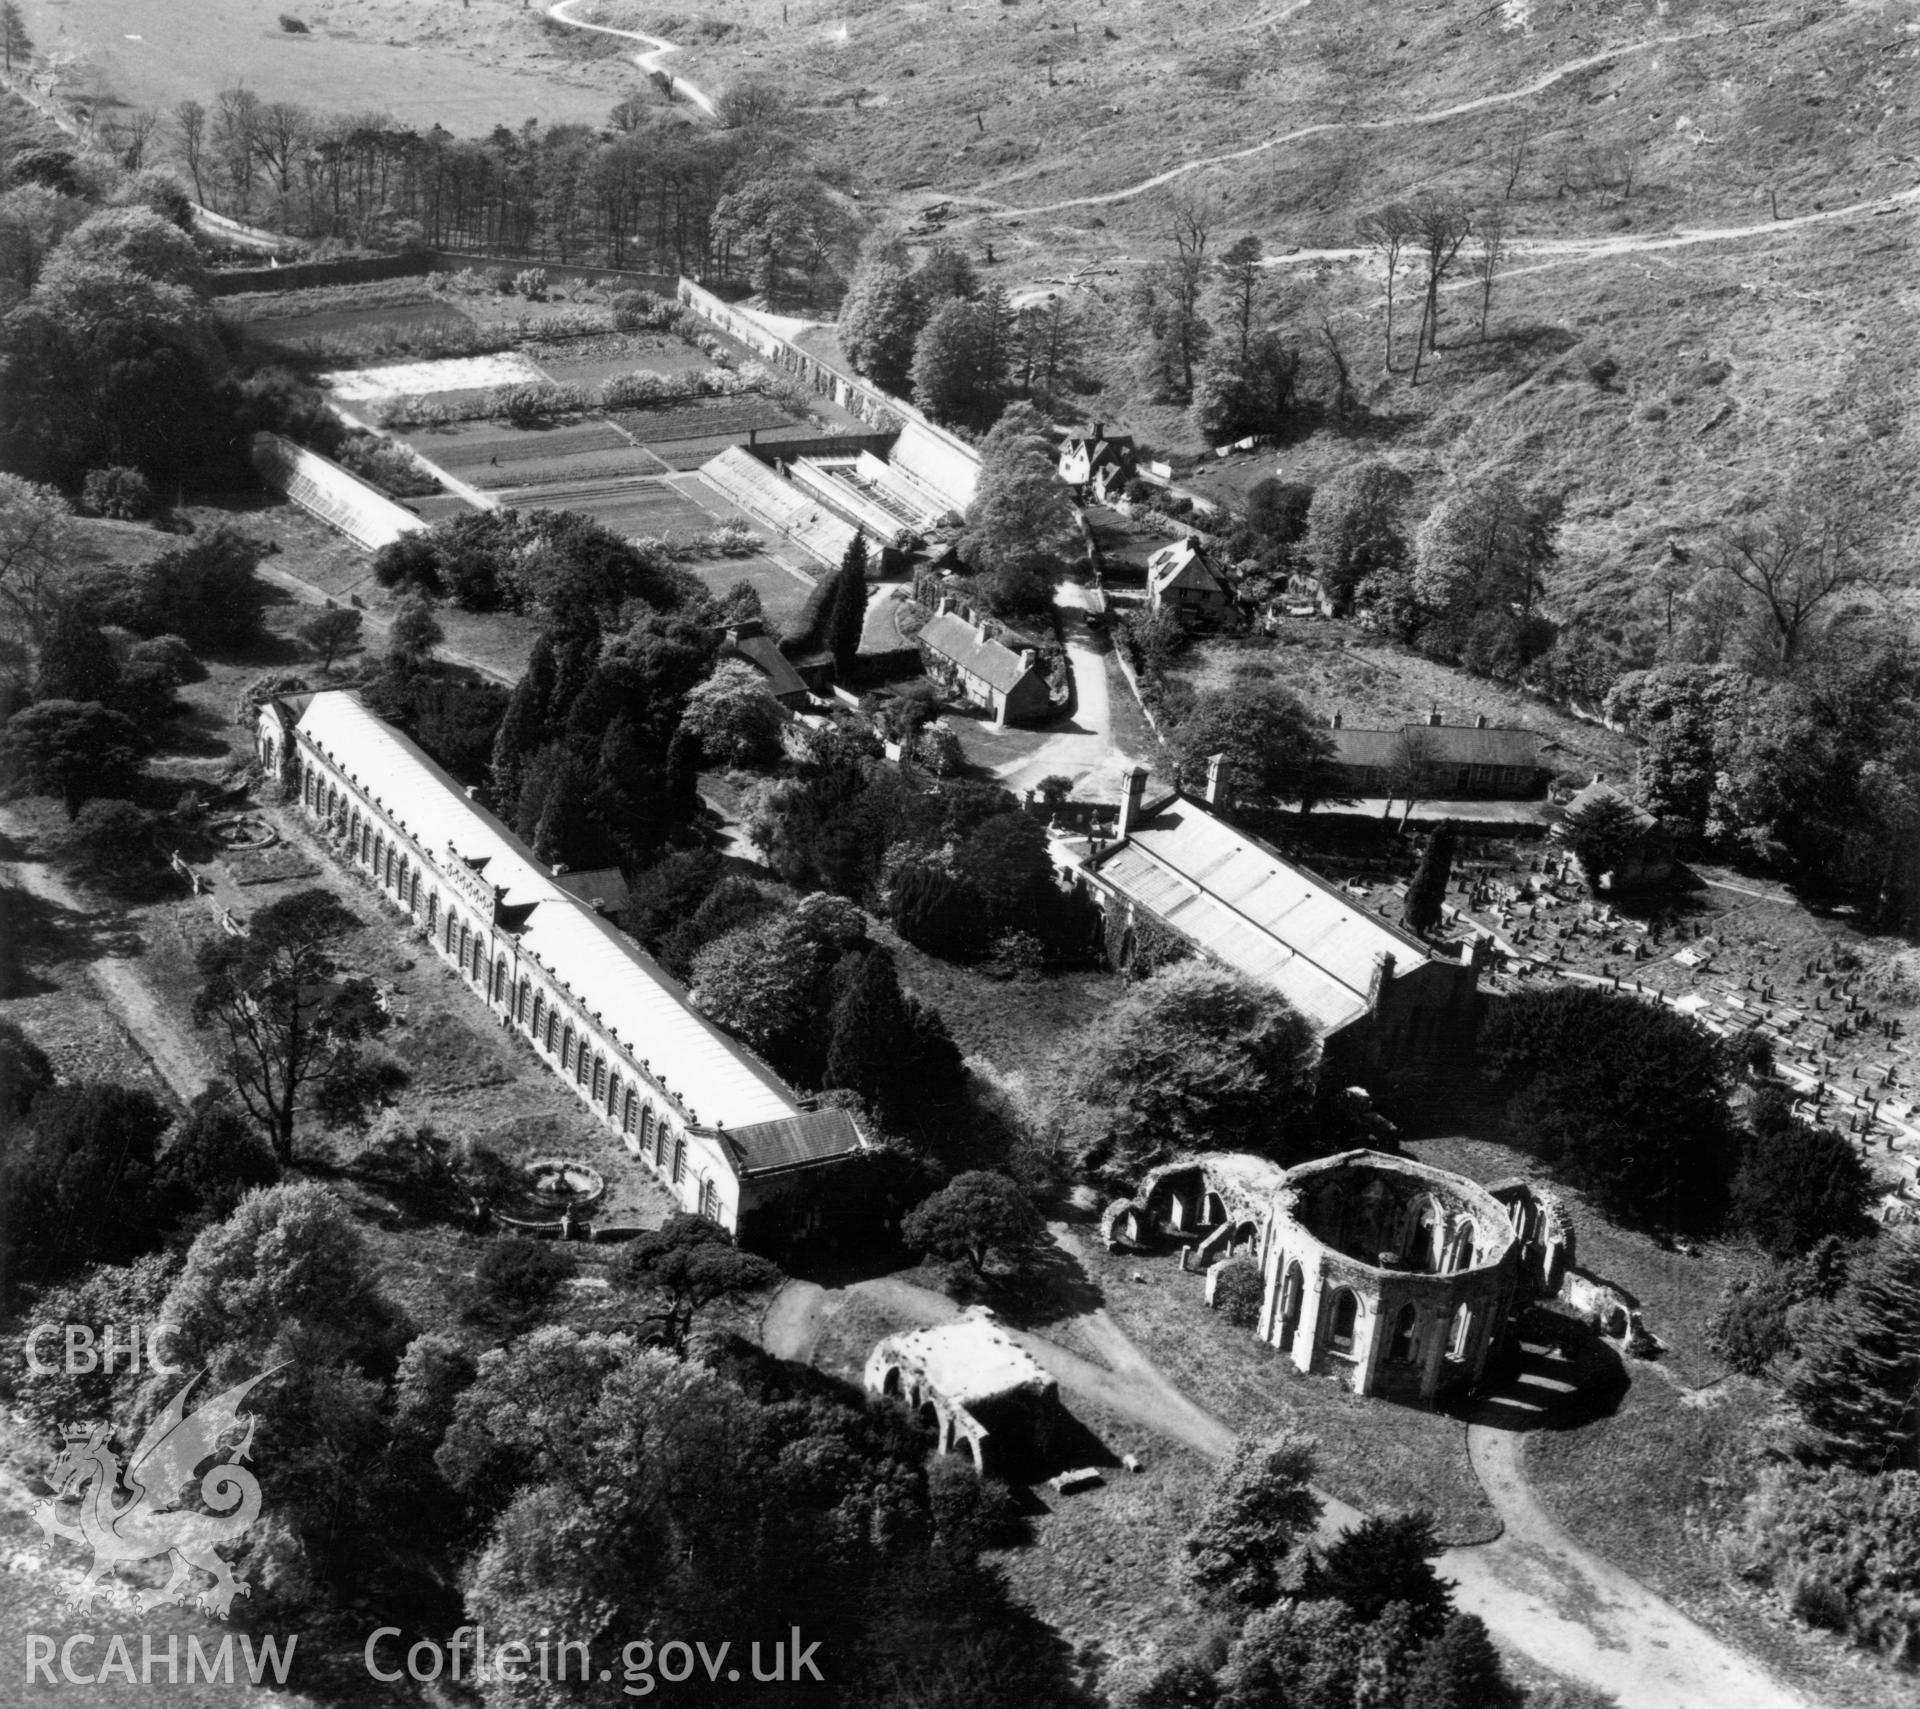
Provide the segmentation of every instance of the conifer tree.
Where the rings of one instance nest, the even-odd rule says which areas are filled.
[[[1455,1615],[1441,1634],[1423,1649],[1409,1685],[1406,1701],[1426,1709],[1521,1709],[1525,1696],[1507,1677],[1483,1621],[1474,1615]]]
[[[901,990],[892,952],[877,946],[862,957],[835,1009],[825,1065],[824,1085],[853,1091],[866,1099],[884,1125],[897,1131],[920,1103],[939,1100],[959,1077],[961,1058],[940,1017]]]
[[[836,579],[829,622],[830,643],[837,667],[843,674],[848,671],[858,653],[864,628],[868,593],[869,555],[864,533],[857,533],[844,554]]]
[[[1430,935],[1440,923],[1457,837],[1453,823],[1445,820],[1430,836],[1407,894],[1405,904],[1405,922],[1410,930],[1422,938]]]
[[[107,639],[95,617],[75,603],[66,603],[57,610],[43,643],[34,681],[36,699],[110,703],[121,674]]]
[[[495,739],[491,764],[494,801],[504,810],[518,802],[530,759],[548,738],[548,708],[555,684],[556,666],[554,650],[549,636],[543,632],[534,644],[525,673],[514,687]]]
[[[1799,1333],[1800,1358],[1789,1378],[1785,1392],[1831,1457],[1863,1472],[1876,1473],[1920,1465],[1920,1244],[1893,1233],[1880,1236],[1857,1260],[1847,1284],[1832,1301],[1814,1311]]]

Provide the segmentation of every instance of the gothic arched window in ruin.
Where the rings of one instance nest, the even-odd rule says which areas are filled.
[[[1389,1359],[1399,1363],[1411,1363],[1415,1356],[1415,1331],[1417,1319],[1416,1307],[1410,1303],[1402,1307],[1396,1318],[1389,1348]]]
[[[1349,1354],[1353,1352],[1359,1303],[1356,1295],[1351,1289],[1341,1288],[1334,1297],[1330,1314],[1329,1345],[1336,1353]]]
[[[1455,1310],[1449,1330],[1448,1357],[1457,1360],[1464,1360],[1467,1355],[1472,1319],[1471,1309],[1463,1301]]]
[[[1463,1224],[1456,1230],[1450,1253],[1448,1267],[1451,1272],[1471,1268],[1475,1260],[1475,1246],[1473,1225],[1469,1222]]]
[[[568,1022],[562,1033],[560,1059],[563,1072],[571,1075],[574,1064],[575,1035],[572,1025]]]
[[[1291,1347],[1301,1316],[1304,1283],[1302,1269],[1297,1261],[1288,1266],[1282,1285],[1280,1323],[1280,1345],[1283,1350]]]

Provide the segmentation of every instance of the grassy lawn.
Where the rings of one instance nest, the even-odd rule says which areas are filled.
[[[1467,1460],[1464,1423],[1442,1414],[1359,1397],[1329,1380],[1301,1375],[1284,1356],[1206,1307],[1201,1276],[1184,1274],[1172,1255],[1107,1254],[1092,1240],[1082,1242],[1087,1267],[1112,1316],[1181,1389],[1243,1435],[1265,1434],[1287,1424],[1308,1430],[1319,1439],[1321,1487],[1366,1511],[1389,1512],[1425,1506],[1435,1514],[1442,1536],[1449,1542],[1482,1541],[1498,1533],[1498,1525]]]

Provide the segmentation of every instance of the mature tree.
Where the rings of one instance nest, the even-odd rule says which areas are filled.
[[[1244,353],[1217,347],[1210,355],[1193,391],[1192,414],[1196,427],[1211,443],[1220,444],[1246,434],[1280,432],[1292,418],[1302,363],[1300,348],[1273,329],[1255,331]]]
[[[784,1070],[797,1073],[807,1065],[818,994],[832,958],[791,911],[762,917],[706,944],[692,959],[690,994],[695,1006]]]
[[[1732,1076],[1727,1048],[1688,1017],[1636,997],[1588,987],[1527,988],[1495,1005],[1482,1029],[1480,1051],[1495,1079],[1514,1093],[1508,1119],[1517,1142],[1534,1151],[1572,1183],[1592,1193],[1609,1215],[1655,1220],[1667,1226],[1712,1226],[1723,1212],[1735,1158],[1727,1102]]]
[[[1278,1704],[1290,1709],[1348,1709],[1357,1702],[1356,1685],[1362,1635],[1351,1618],[1335,1603],[1284,1601],[1257,1611],[1240,1627],[1218,1676],[1218,1695],[1207,1709],[1271,1709]]]
[[[83,1262],[124,1262],[157,1244],[168,1219],[153,1190],[158,1140],[172,1122],[171,1111],[148,1091],[101,1082],[42,1090],[23,1124],[11,1131],[0,1168],[0,1292],[48,1281]]]
[[[781,712],[758,668],[742,659],[726,659],[717,665],[712,675],[688,694],[681,726],[699,737],[702,756],[714,767],[760,767],[779,759]]]
[[[993,1171],[977,1170],[963,1173],[909,1211],[902,1220],[901,1233],[908,1246],[951,1260],[965,1260],[976,1276],[985,1276],[990,1259],[998,1258],[1007,1267],[1018,1268],[1046,1242],[1045,1220],[1017,1185],[1005,1175]]]
[[[1845,1285],[1832,1300],[1812,1307],[1795,1323],[1800,1357],[1787,1378],[1786,1395],[1808,1426],[1822,1455],[1867,1474],[1920,1469],[1920,1244],[1896,1232],[1875,1240],[1854,1260]]]
[[[1404,800],[1402,827],[1420,801],[1433,799],[1444,785],[1445,772],[1438,742],[1427,725],[1417,725],[1402,729],[1393,741],[1387,780],[1390,794]]]
[[[1296,804],[1302,813],[1334,797],[1338,787],[1334,740],[1291,692],[1272,682],[1254,679],[1200,692],[1173,734],[1181,782],[1188,787],[1197,787],[1213,754],[1225,754],[1233,799],[1255,807]]]
[[[0,733],[0,770],[20,788],[60,798],[71,820],[89,797],[125,791],[135,778],[146,743],[128,718],[97,703],[45,700],[14,714]]]
[[[121,673],[111,645],[91,608],[71,600],[57,608],[41,646],[35,672],[34,689],[36,699],[112,703]]]
[[[691,981],[694,962],[700,951],[733,931],[780,911],[780,905],[764,888],[740,876],[717,877],[691,911],[668,920],[662,915],[658,948],[663,963],[679,978]]]
[[[1390,374],[1393,370],[1393,316],[1396,284],[1403,261],[1414,244],[1419,229],[1415,211],[1405,203],[1391,203],[1362,217],[1358,227],[1361,240],[1380,256],[1384,277],[1385,295],[1384,365]]]
[[[1420,937],[1429,937],[1441,923],[1444,903],[1457,841],[1457,833],[1452,821],[1444,821],[1428,838],[1405,899],[1404,914],[1408,929]]]
[[[0,0],[0,56],[4,57],[5,72],[11,77],[16,57],[25,60],[34,53],[34,45],[27,30],[22,10],[16,0]]]
[[[1497,275],[1507,256],[1509,234],[1507,213],[1504,206],[1496,204],[1475,215],[1474,228],[1476,251],[1473,262],[1473,273],[1480,285],[1479,339],[1483,342],[1486,338],[1493,290]]]
[[[1323,1505],[1310,1486],[1316,1467],[1316,1443],[1311,1436],[1285,1428],[1264,1438],[1242,1437],[1214,1481],[1202,1514],[1183,1544],[1187,1576],[1204,1600],[1237,1608],[1269,1609],[1282,1595],[1284,1565],[1298,1542],[1310,1534],[1320,1518]]]
[[[197,647],[215,651],[246,649],[259,639],[268,590],[254,572],[265,553],[265,543],[224,522],[187,544],[166,551],[137,572],[124,618],[117,610],[113,615],[144,635],[178,634]]]
[[[984,952],[988,939],[979,893],[966,874],[942,859],[920,859],[907,862],[894,873],[888,895],[889,913],[894,927],[907,942],[927,953],[951,960],[971,960]]]
[[[1476,1615],[1458,1614],[1449,1619],[1443,1631],[1422,1650],[1408,1685],[1408,1702],[1422,1705],[1422,1709],[1519,1709],[1531,1699],[1508,1678],[1484,1622]]]
[[[396,606],[389,624],[388,659],[409,666],[427,662],[445,637],[445,631],[434,615],[431,603],[422,597],[414,596],[401,600]]]
[[[299,628],[299,637],[320,655],[323,669],[330,672],[336,657],[340,654],[358,647],[363,623],[363,612],[349,607],[327,606]]]
[[[997,600],[1037,582],[1045,598],[1064,568],[1065,555],[1077,529],[1065,486],[1059,480],[1044,418],[1028,405],[1015,405],[1004,413],[982,442],[980,475],[960,546],[965,560],[985,582],[989,598]]]
[[[173,129],[179,140],[181,158],[187,166],[193,185],[195,201],[204,204],[206,199],[203,175],[207,161],[207,139],[208,115],[205,106],[197,100],[187,99],[177,104],[172,113]]]
[[[736,1301],[772,1288],[781,1280],[779,1269],[767,1259],[737,1249],[731,1236],[711,1220],[688,1213],[675,1213],[660,1229],[642,1234],[622,1249],[614,1269],[619,1284],[637,1294],[645,1325],[658,1328],[666,1345],[683,1354],[699,1317],[723,1301]]]
[[[1410,476],[1378,458],[1347,465],[1315,490],[1308,513],[1306,556],[1337,611],[1344,611],[1367,583],[1399,575],[1407,564],[1409,548],[1402,517],[1413,488]]]
[[[912,365],[913,399],[940,423],[982,427],[998,414],[1004,392],[1006,352],[993,309],[986,303],[951,297],[932,312],[916,339]]]
[[[254,1124],[226,1086],[216,1082],[196,1097],[162,1153],[156,1173],[156,1189],[179,1205],[181,1212],[219,1221],[231,1216],[247,1193],[276,1185],[282,1170]]]
[[[1857,1148],[1842,1135],[1795,1120],[1789,1110],[1763,1122],[1757,1111],[1732,1188],[1733,1220],[1776,1259],[1802,1254],[1831,1236],[1858,1236],[1869,1226],[1867,1211],[1874,1192],[1871,1174]]]
[[[223,1070],[283,1164],[292,1162],[299,1119],[310,1110],[331,1118],[354,1118],[378,1098],[393,1070],[369,1063],[363,1046],[385,1024],[369,980],[344,974],[333,947],[358,922],[328,891],[310,888],[272,902],[253,914],[243,939],[222,938],[202,950],[199,965],[202,982],[192,1005],[196,1023],[213,1029],[220,1040]]]
[[[139,275],[162,284],[181,286],[198,293],[205,288],[206,268],[203,253],[177,224],[144,206],[105,208],[89,216],[68,235],[61,248],[62,257],[108,265],[123,265]]]
[[[867,951],[834,1008],[831,1033],[824,1061],[823,1085],[857,1092],[888,1130],[899,1133],[958,1093],[963,1077],[961,1056],[938,1013],[901,990],[892,951],[877,946]]]
[[[0,603],[15,641],[38,644],[60,599],[73,551],[75,528],[70,505],[55,489],[0,472]]]
[[[1440,302],[1443,284],[1472,230],[1472,215],[1465,203],[1446,193],[1422,192],[1412,204],[1413,243],[1425,266],[1423,314],[1411,378],[1417,385],[1423,352],[1437,351]]]
[[[1067,294],[1049,292],[1044,298],[1027,300],[1018,307],[1014,332],[1015,359],[1021,396],[1052,401],[1070,391],[1081,374],[1089,341],[1088,314]]]
[[[73,821],[73,846],[89,879],[107,889],[129,895],[142,894],[166,868],[155,815],[126,800],[94,800],[83,806]]]
[[[1319,1045],[1310,1023],[1275,993],[1209,963],[1186,961],[1164,968],[1130,988],[1104,1014],[1062,1044],[1054,1058],[1060,1093],[1056,1121],[1087,1165],[1126,1179],[1182,1150],[1227,1147],[1265,1150],[1285,1142],[1288,1125],[1307,1094]]]
[[[816,176],[788,170],[778,170],[747,178],[715,204],[712,217],[715,235],[727,249],[744,252],[751,284],[774,307],[789,273],[798,268],[805,276],[806,300],[811,302],[819,273],[833,253],[842,247],[851,232],[851,220],[838,196]]]
[[[1410,1611],[1412,1631],[1421,1638],[1438,1637],[1452,1613],[1452,1587],[1431,1565],[1444,1549],[1429,1512],[1417,1511],[1392,1516],[1370,1515],[1309,1557],[1301,1593],[1310,1598],[1337,1598],[1360,1624],[1370,1624],[1396,1603]]]
[[[1639,812],[1625,798],[1610,792],[1599,795],[1568,813],[1559,828],[1559,839],[1575,857],[1590,888],[1597,891],[1608,874],[1617,872],[1639,843],[1643,833]]]
[[[1792,482],[1775,507],[1716,534],[1708,549],[1708,564],[1739,587],[1760,608],[1773,639],[1778,665],[1792,666],[1835,603],[1884,590],[1897,581],[1900,561],[1874,534],[1872,501],[1858,491],[1815,492],[1811,479]]]
[[[928,316],[928,304],[920,286],[906,266],[886,261],[861,265],[841,307],[838,325],[841,344],[853,366],[887,391],[904,396],[911,382],[916,342]]]
[[[543,1318],[567,1281],[577,1273],[578,1265],[572,1253],[557,1243],[511,1236],[491,1241],[478,1258],[464,1313],[471,1321],[506,1335],[517,1334]]]
[[[1553,497],[1523,488],[1513,477],[1503,472],[1457,482],[1421,525],[1415,540],[1413,590],[1423,615],[1423,632],[1433,632],[1442,646],[1457,652],[1477,616],[1487,611],[1509,618],[1515,607],[1522,618],[1532,613],[1555,561],[1561,504]]]
[[[865,623],[868,595],[869,554],[864,533],[857,532],[843,555],[834,586],[828,628],[836,665],[843,676],[850,670],[858,654]]]

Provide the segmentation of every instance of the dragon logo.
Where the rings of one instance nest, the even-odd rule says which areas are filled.
[[[208,1513],[180,1506],[201,1465],[220,1454],[222,1439],[241,1426],[240,1404],[252,1389],[280,1366],[219,1393],[189,1415],[184,1408],[198,1377],[189,1380],[148,1427],[124,1467],[112,1447],[108,1424],[66,1428],[63,1449],[42,1474],[56,1495],[37,1507],[33,1516],[50,1543],[57,1536],[92,1548],[92,1566],[68,1604],[84,1614],[104,1591],[101,1580],[124,1563],[172,1556],[175,1568],[165,1587],[140,1594],[139,1611],[185,1602],[191,1569],[198,1568],[216,1582],[193,1599],[196,1607],[226,1619],[235,1596],[251,1592],[215,1551],[215,1545],[241,1537],[259,1515],[262,1494],[256,1477],[240,1463],[249,1456],[257,1415],[248,1414],[243,1438],[198,1480],[198,1494]]]

